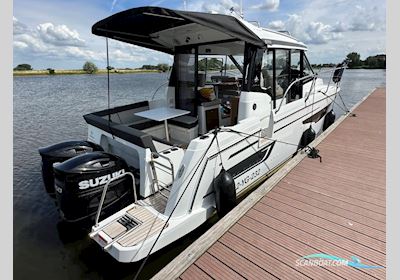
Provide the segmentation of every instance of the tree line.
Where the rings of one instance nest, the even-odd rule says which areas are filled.
[[[356,53],[357,52],[352,52],[347,55],[348,60],[349,58],[348,68],[353,69],[361,68],[366,69],[386,69],[386,55],[384,54],[379,54],[374,56],[370,56],[363,60],[360,59],[360,54]]]
[[[348,68],[353,69],[386,69],[386,54],[380,54],[373,56],[368,56],[365,60],[361,60],[359,52],[352,52],[347,55],[348,64]],[[199,70],[203,71],[207,69],[208,70],[220,70],[223,66],[223,61],[214,58],[206,60],[204,59],[199,61]],[[170,70],[171,66],[165,63],[161,63],[156,65],[152,65],[146,64],[137,69],[146,70],[157,70],[163,72]],[[86,61],[82,67],[82,70],[89,74],[97,73],[98,67],[92,62]],[[33,70],[32,66],[28,64],[19,64],[12,70],[17,71],[28,71]],[[337,66],[333,63],[327,63],[323,64],[312,64],[312,67],[320,68],[321,67],[333,67]],[[55,70],[51,68],[47,68],[50,74],[54,74]],[[109,67],[109,70],[113,70],[115,67]],[[131,68],[124,68],[128,70],[131,70]],[[235,68],[234,64],[232,68]]]
[[[142,70],[157,70],[163,72],[167,72],[170,68],[169,64],[164,64],[160,63],[162,64],[152,65],[144,65],[140,68],[124,68],[124,70],[135,70],[133,69]],[[90,61],[87,61],[83,64],[82,69],[83,71],[89,74],[93,74],[97,72],[98,72],[98,68],[94,63]],[[14,71],[30,71],[34,70],[30,64],[29,64],[23,63],[25,64],[20,64],[13,68]],[[52,68],[47,68],[46,70],[51,74],[55,74],[55,70]],[[114,72],[118,72],[117,71],[114,67],[110,66],[109,65],[108,70],[114,70]]]
[[[346,58],[348,62],[348,68],[353,69],[386,69],[386,55],[384,54],[379,54],[374,56],[370,56],[365,59],[366,60],[361,60],[360,55],[361,54],[354,52],[350,52],[346,57]],[[338,64],[330,63],[325,63],[323,64],[314,64],[310,65],[314,68],[316,68],[334,67]]]

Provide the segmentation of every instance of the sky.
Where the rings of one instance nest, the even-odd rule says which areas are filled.
[[[81,69],[85,61],[92,61],[100,68],[106,68],[106,43],[104,38],[91,34],[91,28],[94,23],[115,13],[131,8],[143,6],[158,6],[184,10],[184,0],[92,0],[88,1],[76,0],[13,0],[13,66],[27,62],[35,69]],[[386,53],[386,2],[371,0],[256,0],[242,0],[244,19],[250,21],[258,21],[261,26],[277,30],[285,30],[308,46],[308,58],[312,64],[341,62],[347,54],[354,51],[360,53],[362,60],[371,55]],[[109,40],[110,65],[119,68],[133,68],[140,67],[144,64],[172,63],[172,56],[163,53],[112,40]],[[186,0],[187,10],[228,14],[231,7],[239,11],[240,0]]]

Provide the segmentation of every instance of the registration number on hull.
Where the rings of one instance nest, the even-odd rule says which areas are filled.
[[[246,175],[240,179],[235,182],[236,184],[236,190],[242,189],[243,188],[251,182],[253,181],[260,176],[261,172],[260,168],[259,168]]]

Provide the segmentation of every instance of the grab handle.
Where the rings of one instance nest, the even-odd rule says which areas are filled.
[[[129,175],[132,177],[132,181],[134,194],[134,202],[138,201],[137,200],[137,197],[135,184],[135,180],[134,175],[130,172],[126,172],[122,174],[109,180],[105,185],[103,191],[100,202],[97,212],[95,222],[95,227],[97,227],[99,223],[99,219],[101,211],[105,198],[107,191],[108,188],[110,183],[123,177],[127,175]]]

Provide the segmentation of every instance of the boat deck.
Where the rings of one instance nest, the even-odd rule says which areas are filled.
[[[161,230],[164,225],[165,221],[156,216],[151,212],[144,206],[135,204],[131,209],[127,210],[125,215],[119,219],[113,222],[108,225],[101,231],[113,239],[117,239],[119,244],[125,247],[133,246],[139,243],[157,233],[158,234]],[[133,227],[127,226],[133,217],[135,224],[131,226]]]
[[[322,163],[317,159],[311,159],[300,153],[251,194],[240,204],[158,273],[154,279],[324,279],[386,279],[386,216],[385,155],[386,151],[385,108],[386,95],[384,87],[376,90],[354,109],[355,117],[342,117],[312,143],[321,151]],[[298,262],[304,256],[318,253],[332,255],[351,261],[353,256],[357,257],[362,264],[382,267],[373,269],[358,268],[350,266],[297,266]]]

